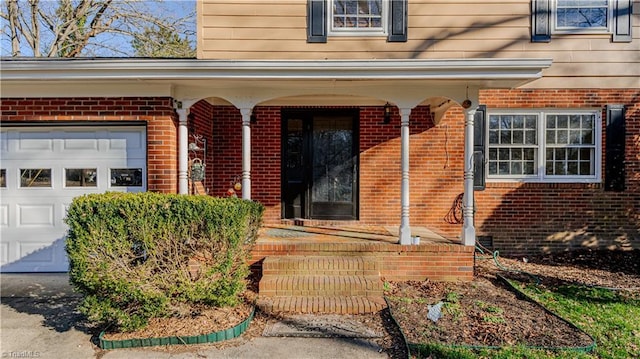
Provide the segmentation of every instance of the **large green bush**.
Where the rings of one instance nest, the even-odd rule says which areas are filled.
[[[249,270],[246,260],[262,220],[263,206],[259,203],[238,199],[151,193],[112,193],[85,195],[74,199],[65,220],[69,227],[66,249],[70,262],[70,282],[84,297],[80,310],[93,321],[127,331],[145,326],[150,318],[180,314],[191,305],[233,306],[239,302]]]

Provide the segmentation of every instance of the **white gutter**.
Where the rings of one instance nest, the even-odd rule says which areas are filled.
[[[539,78],[543,69],[551,65],[551,59],[471,59],[425,60],[418,59],[400,60],[268,60],[259,61],[249,60],[236,61],[222,60],[169,59],[15,59],[2,59],[0,69],[0,77],[4,81],[83,80],[111,80],[134,79],[140,80],[239,79],[345,79],[357,80],[388,79],[418,80],[423,79],[532,79]]]

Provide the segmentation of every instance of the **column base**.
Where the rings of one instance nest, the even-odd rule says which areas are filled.
[[[462,244],[466,246],[475,246],[476,242],[476,238],[475,227],[471,225],[464,225],[462,231]]]
[[[411,245],[412,243],[411,234],[411,230],[410,226],[401,226],[399,232],[400,233],[399,244],[404,245]]]

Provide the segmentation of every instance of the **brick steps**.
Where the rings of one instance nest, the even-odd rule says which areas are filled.
[[[259,284],[259,298],[258,305],[264,312],[316,313],[355,314],[373,313],[383,309],[387,306],[383,297],[383,284],[379,277],[379,265],[375,257],[357,256],[324,255],[326,256],[271,256],[266,258],[262,264],[263,276]]]
[[[320,297],[297,296],[293,297],[262,297],[258,300],[257,305],[261,310],[270,313],[285,312],[289,313],[312,314],[364,314],[377,312],[386,308],[386,303],[382,296],[372,297],[353,296],[331,297]]]

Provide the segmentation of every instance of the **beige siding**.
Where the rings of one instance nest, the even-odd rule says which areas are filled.
[[[640,0],[634,2],[633,43],[611,43],[611,35],[602,34],[554,36],[550,43],[531,43],[530,38],[530,0],[409,0],[409,23],[408,42],[388,43],[385,37],[353,37],[337,36],[329,37],[327,43],[306,43],[306,0],[203,0],[198,2],[198,57],[203,59],[399,59],[494,58],[552,58],[554,64],[544,72],[545,77],[527,86],[534,87],[554,87],[568,77],[575,79],[562,87],[608,87],[627,86],[640,87]]]

